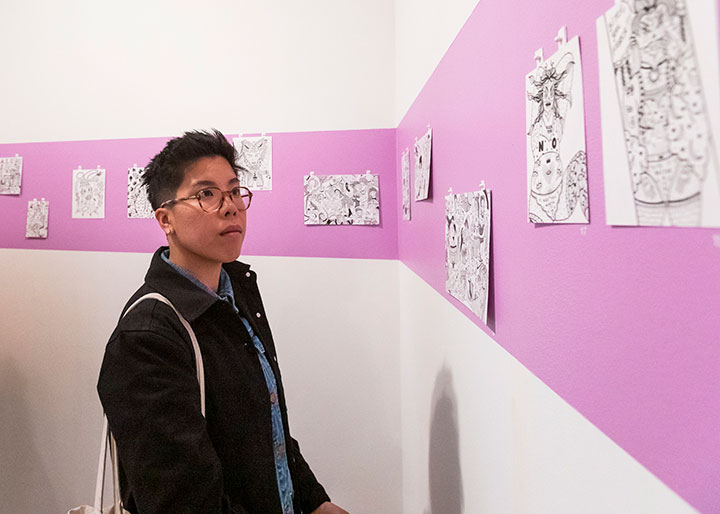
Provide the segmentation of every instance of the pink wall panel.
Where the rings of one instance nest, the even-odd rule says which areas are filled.
[[[432,201],[412,203],[412,221],[398,221],[399,258],[492,336],[508,351],[665,483],[703,512],[720,512],[720,293],[720,249],[713,243],[720,238],[719,230],[664,228],[626,228],[605,226],[600,114],[595,20],[613,4],[611,0],[581,3],[565,0],[550,0],[540,5],[496,0],[481,1],[397,129],[397,173],[400,177],[399,154],[431,125],[433,130],[432,169]],[[557,47],[552,41],[560,25],[568,25],[568,38],[580,34],[584,83],[591,224],[583,235],[579,225],[535,226],[526,222],[526,179],[524,77],[534,67],[533,54],[542,45],[548,57]],[[492,191],[492,269],[489,329],[464,306],[444,292],[444,197],[451,186],[455,193],[475,190],[482,179]]]
[[[397,200],[393,161],[395,138],[393,129],[347,131],[288,133],[273,134],[273,191],[257,191],[248,215],[248,231],[243,250],[243,254],[290,256],[374,258],[397,258],[396,218]],[[8,144],[0,145],[0,156],[23,155],[23,183],[21,196],[0,196],[0,247],[11,248],[151,252],[164,242],[164,236],[154,220],[127,219],[127,169],[135,164],[143,167],[168,139],[140,139]],[[363,173],[368,169],[380,176],[381,226],[305,226],[303,222],[303,176],[312,170],[318,173]],[[106,169],[106,218],[96,220],[71,219],[72,170],[78,167],[93,168],[99,165]],[[50,201],[49,231],[47,240],[24,239],[27,200],[44,197]]]

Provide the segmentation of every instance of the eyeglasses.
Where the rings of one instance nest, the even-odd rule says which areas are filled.
[[[172,199],[164,202],[159,206],[162,208],[169,206],[181,201],[196,199],[201,209],[206,212],[215,212],[221,209],[224,202],[224,197],[227,195],[237,208],[241,211],[247,210],[250,206],[253,194],[247,187],[237,186],[228,191],[223,191],[217,187],[209,187],[202,189],[194,195],[182,198]]]

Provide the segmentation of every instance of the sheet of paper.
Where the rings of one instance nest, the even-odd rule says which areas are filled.
[[[589,214],[582,77],[579,42],[576,37],[563,45],[548,59],[538,64],[536,68],[526,76],[526,117],[528,196],[528,221],[534,223],[589,223]]]
[[[18,156],[13,157],[4,157],[0,158],[0,194],[11,195],[19,195],[21,192],[22,170],[22,157]]]
[[[43,198],[40,200],[35,199],[28,202],[26,229],[26,238],[47,238],[48,228],[49,206],[49,202]]]
[[[272,136],[245,137],[241,136],[232,140],[238,153],[238,164],[246,171],[241,171],[239,178],[241,187],[242,185],[253,191],[272,190]]]
[[[718,39],[717,4],[714,0],[670,0],[643,3],[617,0],[614,6],[597,20],[599,75],[602,123],[603,160],[607,224],[615,225],[720,227],[720,168],[718,164],[720,128],[720,81],[718,67]]]
[[[316,175],[312,173],[304,177],[305,225],[376,225],[380,224],[379,215],[379,184],[378,175],[369,173],[361,174],[348,174]]]
[[[410,199],[410,173],[409,150],[407,147],[402,154],[401,159],[402,181],[402,220],[411,220]]]
[[[419,139],[414,144],[413,150],[414,154],[414,176],[413,181],[415,188],[415,193],[414,197],[415,201],[426,200],[428,197],[431,167],[432,131],[428,127],[428,131]]]
[[[147,189],[142,183],[142,175],[145,169],[135,165],[128,169],[128,207],[127,214],[128,218],[154,218],[154,212],[148,199],[147,193]]]
[[[446,291],[466,306],[487,324],[487,312],[490,260],[491,195],[490,191],[484,190],[459,194],[451,194],[445,197],[446,203],[446,220],[445,231],[446,253]]]
[[[105,212],[105,169],[98,168],[96,169],[84,169],[80,168],[73,170],[72,205],[72,218],[89,219],[99,219],[104,218]]]

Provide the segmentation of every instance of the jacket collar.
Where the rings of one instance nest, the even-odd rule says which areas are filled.
[[[199,317],[216,302],[220,300],[200,288],[190,280],[179,273],[163,260],[161,255],[168,247],[163,245],[153,255],[149,269],[145,277],[145,283],[152,289],[165,296],[186,319],[191,323]],[[235,261],[234,262],[222,264],[233,284],[239,283],[238,278],[246,273],[251,267],[247,264]],[[236,300],[239,291],[235,290]]]

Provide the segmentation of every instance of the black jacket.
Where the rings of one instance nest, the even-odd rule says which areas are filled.
[[[158,292],[165,296],[188,321],[196,334],[204,362],[206,389],[206,419],[202,415],[192,345],[187,332],[169,306],[154,300],[145,300],[120,320],[107,345],[98,383],[98,393],[117,443],[121,467],[121,486],[124,504],[130,512],[142,514],[238,514],[281,514],[274,463],[270,401],[266,383],[252,342],[238,315],[227,302],[214,298],[170,267],[160,256],[163,246],[154,255],[143,285],[131,298],[125,308],[147,292]],[[230,276],[237,306],[264,344],[268,358],[277,380],[290,469],[294,488],[296,514],[310,512],[329,499],[302,456],[296,441],[290,437],[285,398],[273,340],[256,282],[256,275],[247,264],[233,262],[222,266]]]

